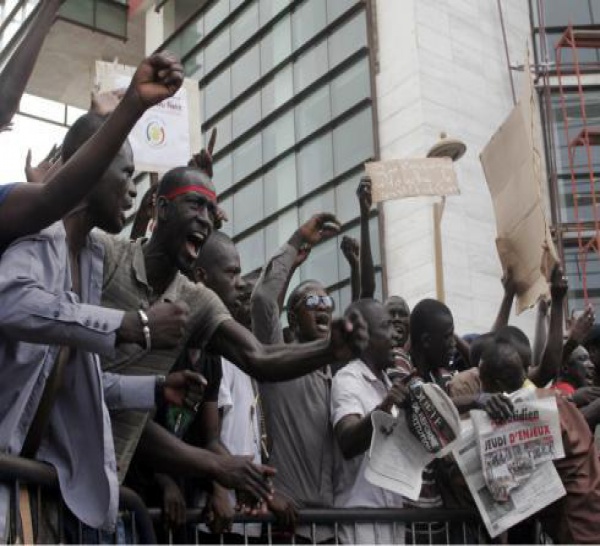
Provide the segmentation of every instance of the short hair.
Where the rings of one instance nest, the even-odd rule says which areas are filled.
[[[452,314],[449,308],[441,302],[431,299],[423,299],[414,308],[410,316],[410,331],[411,345],[415,347],[420,345],[420,340],[423,334],[431,331],[432,322],[437,318],[441,316],[446,316],[452,319]]]
[[[396,301],[404,308],[406,309],[407,315],[410,315],[410,308],[408,304],[404,298],[400,296],[395,295],[391,295],[393,296],[388,297],[384,304],[386,307]]]
[[[488,346],[494,343],[494,334],[490,332],[478,336],[472,340],[469,346],[469,360],[471,365],[475,367],[478,366],[482,356]]]
[[[218,259],[219,254],[224,248],[231,247],[235,249],[235,245],[232,239],[224,233],[220,231],[213,231],[206,240],[200,251],[195,263],[195,267],[205,267],[212,263],[215,263]]]
[[[61,155],[63,163],[66,163],[85,142],[91,138],[100,128],[109,117],[92,112],[88,112],[77,119],[67,132],[64,138],[61,149]]]
[[[480,368],[480,376],[484,382],[490,381],[494,381],[502,391],[511,392],[522,388],[524,376],[523,364],[519,353],[515,346],[509,342],[495,340],[488,344],[483,352]]]
[[[503,342],[511,344],[518,352],[525,370],[528,370],[531,364],[532,358],[532,351],[529,339],[523,331],[514,326],[509,325],[500,328],[495,334],[495,339],[499,342]]]
[[[380,308],[385,306],[378,300],[373,298],[362,298],[350,303],[346,310],[346,313],[355,309],[364,317],[368,324],[370,320],[371,316],[371,310],[374,308]]]
[[[179,166],[167,171],[160,180],[157,187],[157,198],[168,194],[173,190],[185,184],[187,178],[191,176],[202,176],[207,184],[211,185],[210,178],[202,171],[195,167],[183,166]]]
[[[296,308],[302,297],[305,290],[308,286],[313,286],[317,285],[320,286],[324,286],[318,281],[313,279],[309,279],[301,282],[293,289],[288,298],[287,303],[287,307],[288,313]]]

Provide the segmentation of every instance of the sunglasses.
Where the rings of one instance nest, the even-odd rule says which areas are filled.
[[[320,306],[324,307],[328,310],[333,310],[335,306],[335,303],[332,297],[327,295],[321,296],[314,294],[309,294],[304,297],[304,299],[299,301],[298,304],[303,303],[307,309],[315,309]]]

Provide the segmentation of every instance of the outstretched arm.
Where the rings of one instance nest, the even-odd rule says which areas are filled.
[[[360,230],[361,234],[360,247],[360,277],[361,283],[360,298],[373,298],[375,291],[375,273],[371,248],[369,222],[369,213],[372,205],[371,184],[370,178],[362,177],[357,191],[360,207]]]
[[[350,278],[351,282],[351,298],[353,302],[358,300],[360,298],[361,288],[360,261],[360,246],[357,240],[348,236],[344,236],[341,243],[341,250],[349,265],[351,274]]]
[[[509,267],[505,275],[502,279],[502,283],[504,288],[504,295],[495,321],[490,332],[496,332],[501,328],[508,325],[512,304],[516,293],[516,289],[513,277],[512,271]]]
[[[550,286],[551,296],[552,300],[551,305],[550,323],[547,342],[540,365],[535,367],[531,367],[528,373],[528,377],[536,386],[541,387],[545,386],[548,382],[554,379],[559,372],[562,360],[563,344],[563,304],[568,288],[567,280],[560,265],[556,265],[552,272]]]
[[[99,179],[120,149],[132,128],[146,109],[173,95],[179,88],[183,78],[181,65],[172,55],[161,53],[152,56],[143,61],[137,70],[125,96],[113,113],[94,136],[90,139],[57,171],[43,185],[31,184],[16,185],[10,192],[0,207],[0,246],[6,246],[14,239],[38,231],[60,219],[76,205],[77,205]]]
[[[287,243],[266,265],[253,291],[251,305],[253,331],[257,339],[263,344],[283,343],[283,335],[280,324],[279,317],[283,308],[284,298],[291,279],[296,269],[302,264],[309,254],[311,247],[327,237],[336,234],[339,230],[339,223],[333,214],[320,213],[313,216],[294,233]]]
[[[247,330],[235,321],[229,320],[221,323],[212,337],[207,347],[210,352],[221,355],[245,372],[259,381],[266,382],[284,381],[296,378],[335,362],[346,362],[363,350],[368,341],[367,327],[361,315],[356,311],[352,311],[344,318],[333,321],[330,339],[306,343],[287,345],[263,345]]]
[[[43,43],[52,25],[63,0],[46,0],[41,2],[28,33],[22,40],[0,74],[0,128],[9,125],[19,106],[20,101],[32,72]]]

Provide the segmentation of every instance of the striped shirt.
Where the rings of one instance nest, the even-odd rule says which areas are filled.
[[[148,308],[158,301],[185,301],[191,311],[185,336],[178,346],[172,349],[152,349],[148,351],[136,344],[118,344],[115,358],[102,358],[102,369],[127,375],[168,374],[185,345],[203,348],[223,321],[231,319],[229,312],[215,293],[201,284],[195,284],[178,272],[163,294],[154,294],[148,283],[143,248],[145,238],[133,242],[99,234],[105,249],[102,305],[126,311],[135,311]],[[119,477],[122,482],[149,416],[149,412],[120,411],[111,413],[111,417]]]

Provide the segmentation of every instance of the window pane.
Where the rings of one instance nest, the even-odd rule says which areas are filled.
[[[304,100],[301,104],[296,107],[296,138],[298,142],[331,120],[329,86],[325,85],[317,90]]]
[[[258,4],[254,3],[244,11],[242,13],[231,25],[231,41],[232,51],[234,51],[250,38],[259,28],[258,17]]]
[[[263,130],[263,161],[266,163],[287,149],[294,145],[294,118],[293,111],[291,110],[275,120]]]
[[[265,214],[269,215],[284,207],[294,201],[297,197],[295,154],[290,154],[285,158],[276,163],[275,166],[265,173],[264,178],[264,182],[265,190],[264,194],[265,200]]]
[[[97,2],[96,5],[96,27],[101,30],[104,30],[113,34],[124,37],[127,36],[127,10],[120,6]]]
[[[340,182],[335,189],[336,207],[336,215],[342,224],[346,223],[358,216],[359,212],[359,206],[356,194],[360,178],[360,175],[355,175]]]
[[[264,118],[287,101],[293,97],[293,88],[292,67],[290,65],[277,73],[274,78],[267,83],[262,89],[262,110]]]
[[[241,265],[243,274],[259,268],[263,266],[266,260],[265,257],[265,250],[264,231],[262,229],[236,243],[236,247],[240,255]]]
[[[226,68],[226,70],[209,83],[204,89],[205,103],[205,117],[209,118],[228,104],[231,99],[230,70]]]
[[[234,178],[237,183],[261,166],[262,158],[261,134],[259,133],[248,140],[235,149],[233,153],[234,161]]]
[[[294,86],[296,93],[302,90],[322,76],[327,72],[327,42],[323,41],[312,48],[302,55],[294,65]]]
[[[308,41],[326,26],[326,3],[322,0],[307,0],[294,10],[292,18],[293,34],[293,43],[294,49],[298,49],[302,45]]]
[[[303,280],[314,279],[322,283],[327,286],[338,282],[338,258],[339,250],[337,244],[337,237],[324,242],[313,248],[309,259],[301,267],[303,270],[301,276]]]
[[[213,29],[221,22],[226,18],[229,13],[229,0],[219,0],[206,12],[205,19],[205,27],[209,33]]]
[[[219,206],[223,209],[229,220],[230,221],[224,222],[220,230],[231,238],[233,235],[233,197],[229,197],[224,200],[219,202]]]
[[[280,12],[289,4],[289,0],[260,0],[260,23],[262,27],[268,22],[276,15]]]
[[[194,79],[199,80],[204,77],[204,64],[203,60],[204,56],[204,51],[199,51],[193,55],[184,62],[184,72],[186,77]]]
[[[204,50],[205,73],[209,73],[230,54],[230,33],[228,27],[222,31],[208,44]]]
[[[571,309],[580,310],[584,309],[585,304],[582,279],[584,263],[579,261],[578,256],[579,256],[577,244],[575,241],[570,244],[566,242],[564,247],[565,263],[565,274],[569,279],[569,305]],[[593,251],[587,254],[586,266],[588,295],[591,304],[595,307],[600,304],[600,260],[597,252]]]
[[[292,209],[277,217],[277,219],[269,224],[265,229],[266,247],[266,253],[269,258],[290,238],[299,226],[297,210],[296,209]]]
[[[336,66],[362,47],[367,47],[366,18],[366,13],[362,11],[354,17],[333,35],[328,39],[329,45],[329,63],[332,68]]]
[[[252,181],[234,194],[234,233],[237,234],[247,229],[259,221],[263,219],[263,181],[261,177]]]
[[[336,19],[350,8],[357,3],[357,0],[327,0],[327,20],[329,24]]]
[[[291,35],[290,16],[288,15],[276,24],[270,32],[263,37],[260,44],[261,54],[261,69],[263,76],[291,54]]]
[[[366,57],[345,71],[331,82],[331,100],[334,118],[347,110],[365,98],[370,96],[370,83],[368,57]]]
[[[332,144],[332,137],[330,132],[302,147],[298,153],[297,158],[298,184],[300,195],[303,195],[315,189],[333,177]]]
[[[546,26],[567,26],[571,21],[574,25],[587,24],[592,24],[590,12],[589,0],[571,0],[567,2],[563,0],[544,0],[544,17]],[[535,24],[538,24],[537,17],[537,2],[533,2],[533,11]]]
[[[340,174],[372,157],[374,153],[373,146],[373,138],[371,110],[369,107],[333,130],[335,176]]]
[[[237,96],[251,85],[257,81],[260,75],[260,58],[259,45],[257,44],[238,59],[232,66],[232,83],[233,97]]]
[[[213,180],[218,194],[219,194],[229,188],[233,183],[233,169],[232,156],[229,154],[216,161],[213,165]]]
[[[261,117],[261,109],[260,90],[247,99],[236,108],[233,113],[233,138],[237,138],[243,134],[249,129],[260,121]]]
[[[324,192],[322,192],[305,202],[300,208],[300,223],[306,222],[312,215],[324,212],[333,213],[335,208],[334,190],[331,189]]]

